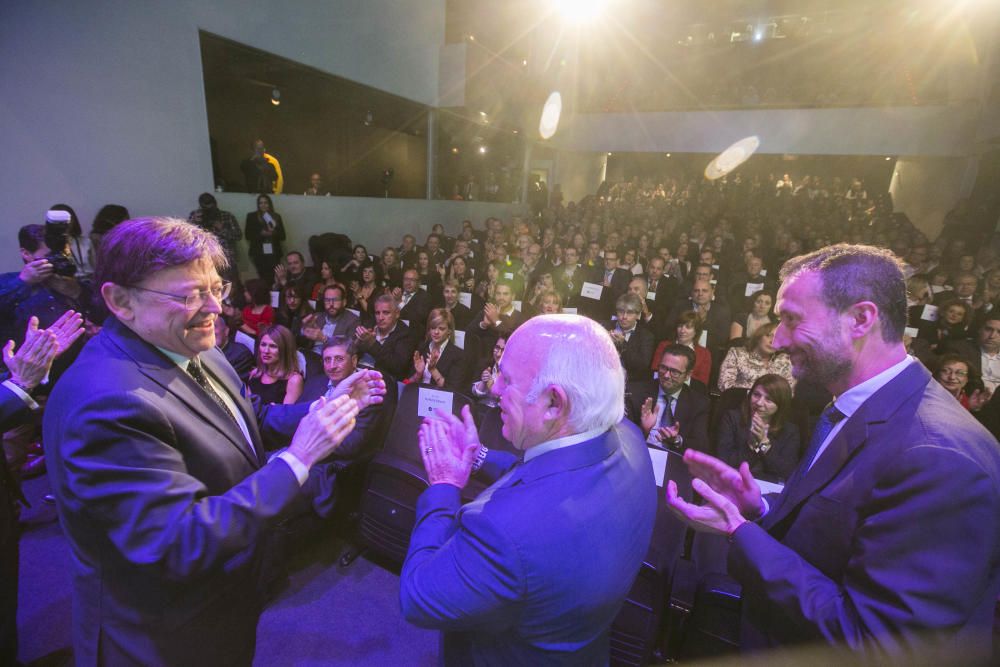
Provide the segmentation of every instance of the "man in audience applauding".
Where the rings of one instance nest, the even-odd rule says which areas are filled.
[[[216,237],[179,219],[149,218],[123,222],[102,239],[97,277],[103,298],[113,315],[54,388],[44,422],[50,477],[60,519],[72,549],[74,576],[74,651],[79,665],[251,665],[262,601],[259,593],[272,529],[300,506],[310,466],[332,454],[353,428],[356,414],[386,391],[376,372],[365,372],[342,384],[339,398],[326,398],[313,405],[253,407],[241,392],[239,378],[216,347],[213,324],[231,287],[218,276],[227,259]],[[263,452],[260,428],[293,434],[289,448],[268,461]]]
[[[399,307],[394,297],[388,293],[376,297],[374,308],[375,327],[369,329],[362,326],[355,329],[359,351],[372,357],[376,369],[396,381],[406,377],[413,354],[419,343],[413,337],[411,328],[399,321],[400,317]]]
[[[789,260],[782,269],[776,309],[781,319],[773,344],[789,352],[796,377],[822,385],[835,397],[820,418],[802,462],[781,493],[764,500],[745,463],[738,471],[707,455],[686,451],[685,460],[706,503],[698,507],[679,498],[674,485],[668,485],[668,503],[697,528],[727,535],[731,542],[728,560],[729,572],[743,585],[743,648],[749,649],[813,641],[845,645],[875,661],[924,656],[926,647],[940,643],[957,661],[989,659],[995,605],[1000,588],[1000,458],[996,440],[912,358],[906,355],[902,340],[906,319],[906,294],[902,263],[890,252],[869,246],[840,244]]]
[[[544,315],[529,320],[509,338],[493,391],[499,395],[504,434],[523,455],[523,463],[512,455],[483,448],[467,407],[460,419],[437,412],[420,427],[421,451],[431,487],[418,500],[417,520],[399,582],[403,616],[419,626],[444,630],[443,663],[451,665],[492,664],[608,664],[609,629],[647,551],[655,513],[656,489],[649,457],[637,430],[622,420],[625,378],[610,336],[595,322],[574,315]],[[461,492],[473,471],[496,482],[471,503],[461,506]]]

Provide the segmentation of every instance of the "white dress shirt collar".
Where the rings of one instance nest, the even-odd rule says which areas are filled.
[[[590,440],[604,433],[607,429],[599,428],[550,440],[539,444],[526,450],[524,454],[524,461],[525,463],[547,452],[577,444]]]

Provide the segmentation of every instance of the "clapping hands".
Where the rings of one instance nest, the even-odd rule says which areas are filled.
[[[422,457],[430,484],[450,484],[460,489],[464,488],[468,481],[472,466],[481,448],[477,429],[468,406],[463,406],[461,420],[449,412],[435,412],[426,418],[422,424],[418,436]]]

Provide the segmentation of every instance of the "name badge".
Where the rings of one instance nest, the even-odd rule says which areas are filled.
[[[749,297],[755,293],[764,289],[764,283],[747,283],[745,290],[745,297]]]
[[[653,291],[648,291],[646,295],[646,299],[650,301],[655,301],[656,299],[656,293]]]
[[[268,255],[273,255],[273,245],[270,243],[262,243],[262,250],[263,254]]]

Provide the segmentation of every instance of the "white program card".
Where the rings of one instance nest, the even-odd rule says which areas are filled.
[[[921,319],[924,320],[934,322],[938,320],[938,307],[933,305],[928,304],[924,306],[921,315]]]
[[[455,339],[455,345],[460,349],[464,350],[465,346],[465,332],[457,329],[454,333]]]
[[[647,448],[651,459],[656,483],[658,487],[663,487],[666,477],[666,472],[668,464],[669,454],[666,450],[657,449],[652,447]]]
[[[419,387],[418,400],[417,417],[425,417],[437,411],[452,413],[453,393],[423,387]]]
[[[596,300],[600,300],[603,292],[603,286],[601,285],[589,282],[584,282],[581,289],[580,295],[583,297]]]
[[[468,292],[460,292],[458,298],[459,303],[463,305],[468,308],[471,308],[472,304],[472,294]]]

